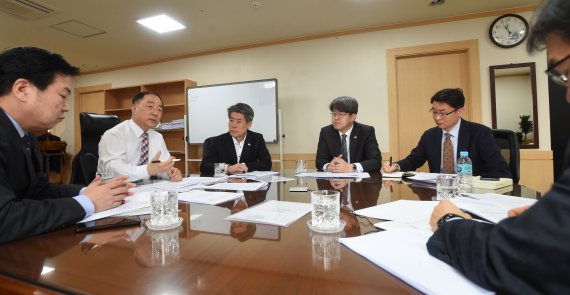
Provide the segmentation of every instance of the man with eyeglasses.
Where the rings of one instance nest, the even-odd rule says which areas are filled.
[[[331,124],[321,129],[319,137],[316,159],[316,163],[317,169],[334,173],[359,172],[366,172],[379,171],[381,163],[381,155],[376,137],[374,127],[356,122],[358,107],[358,102],[353,97],[343,96],[335,99],[330,103],[329,108],[331,112]]]
[[[160,123],[163,111],[163,105],[162,100],[158,94],[151,92],[140,92],[133,97],[131,110],[132,114],[131,120],[126,120],[105,132],[101,138],[99,145],[99,157],[97,171],[98,175],[110,176],[125,175],[129,176],[129,181],[133,182],[144,179],[148,179],[152,176],[179,182],[182,178],[181,171],[174,166],[174,158],[170,154],[167,148],[162,135],[153,129]]]
[[[473,165],[473,175],[490,174],[501,177],[512,178],[508,165],[503,157],[490,129],[486,126],[463,119],[465,98],[461,89],[443,89],[434,94],[431,99],[432,106],[430,111],[437,126],[427,130],[422,136],[418,144],[405,159],[392,163],[386,162],[383,166],[384,171],[389,172],[400,171],[412,171],[422,166],[427,161],[431,173],[456,173],[456,162],[461,151],[468,151]]]
[[[570,294],[570,168],[567,163],[563,173],[551,189],[534,205],[511,210],[508,218],[495,225],[471,220],[471,216],[463,212],[449,201],[442,201],[435,207],[430,220],[430,225],[435,232],[428,242],[427,247],[430,254],[454,267],[465,276],[480,286],[500,294]],[[570,70],[570,0],[550,0],[543,3],[528,38],[527,51],[543,50],[546,44],[549,66],[546,72],[558,84],[568,87],[567,75]],[[570,91],[566,90],[566,99],[570,104]]]

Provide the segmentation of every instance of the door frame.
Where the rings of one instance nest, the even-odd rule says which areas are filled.
[[[399,148],[398,121],[398,108],[397,77],[396,68],[397,60],[401,58],[459,52],[467,54],[468,62],[468,89],[463,89],[464,93],[470,98],[467,107],[470,117],[472,121],[481,123],[482,119],[480,71],[478,39],[470,40],[432,44],[408,47],[388,49],[386,55],[387,73],[389,128],[390,155],[396,159],[401,159]]]

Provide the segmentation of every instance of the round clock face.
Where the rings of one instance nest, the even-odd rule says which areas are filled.
[[[526,39],[528,32],[529,26],[527,21],[522,17],[518,15],[512,14],[507,14],[497,18],[491,25],[489,32],[489,36],[492,42],[496,45],[503,48],[509,48],[514,47],[522,43]]]

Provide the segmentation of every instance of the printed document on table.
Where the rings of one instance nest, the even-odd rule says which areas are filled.
[[[415,181],[427,182],[435,184],[436,182],[437,176],[441,175],[443,174],[437,173],[426,173],[420,172],[411,177],[408,178]]]
[[[87,217],[77,223],[81,223],[96,220],[107,217],[115,215],[122,214],[133,211],[145,208],[150,206],[150,196],[151,192],[141,192],[139,193],[135,193],[135,195],[128,197],[124,199],[125,203],[117,207],[103,211],[95,213],[88,217]]]
[[[248,222],[276,225],[287,227],[292,223],[305,215],[311,211],[311,203],[304,203],[270,200],[272,201],[267,201],[255,206],[229,216],[224,219],[228,220]]]
[[[254,171],[245,173],[234,174],[228,177],[233,178],[242,178],[255,179],[259,177],[263,177],[268,176],[275,175],[279,174],[279,172],[271,171]]]
[[[197,190],[192,190],[194,191],[179,193],[178,196],[178,201],[186,202],[191,203],[196,203],[212,205],[216,205],[222,203],[239,198],[244,195],[242,193],[226,192],[216,192]]]
[[[497,223],[508,217],[508,211],[515,208],[524,206],[533,205],[538,200],[525,198],[489,193],[484,194],[463,194],[459,197],[451,200],[453,203],[463,210],[472,213],[493,223]]]
[[[296,175],[297,177],[318,178],[370,178],[370,177],[369,173],[365,172],[357,172],[343,173],[321,172],[309,172],[305,173],[300,173]]]
[[[464,295],[477,294],[495,294],[478,286],[466,278],[453,268],[447,264],[430,255],[427,250],[426,244],[432,233],[412,229],[406,230],[402,229],[369,234],[352,238],[340,238],[341,243],[378,266],[396,276],[423,293],[428,294],[450,295],[460,294]]]
[[[250,182],[246,183],[219,183],[205,187],[203,188],[208,189],[226,190],[245,191],[255,191],[267,186],[267,182]]]
[[[397,200],[397,201],[357,210],[354,213],[358,215],[368,217],[399,222],[407,224],[419,229],[426,230],[430,230],[429,223],[430,217],[434,207],[440,202],[438,201],[425,201],[403,200]]]

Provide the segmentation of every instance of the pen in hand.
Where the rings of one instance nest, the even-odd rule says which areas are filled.
[[[390,156],[389,163],[390,167],[391,167],[393,163],[392,159],[393,161],[392,156]]]

